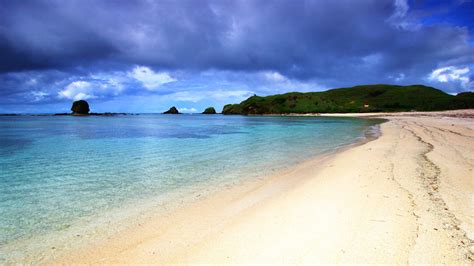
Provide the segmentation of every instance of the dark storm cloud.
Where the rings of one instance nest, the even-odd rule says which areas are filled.
[[[16,1],[6,0],[1,2],[0,55],[3,59],[0,65],[1,71],[12,71],[43,68],[62,68],[91,65],[100,62],[128,63],[149,65],[161,68],[223,69],[246,70],[274,69],[293,76],[330,78],[342,75],[357,76],[365,56],[378,56],[380,66],[387,71],[407,70],[425,72],[441,61],[453,60],[472,64],[472,58],[465,58],[474,51],[466,42],[468,31],[462,28],[435,26],[418,29],[405,28],[397,25],[396,19],[390,19],[396,11],[395,1],[381,0],[355,1],[351,0],[335,1],[147,1]]]
[[[80,6],[69,6],[53,1],[7,1],[0,2],[0,56],[2,60],[0,71],[13,71],[29,69],[45,69],[55,67],[67,67],[102,59],[115,52],[116,47],[101,35],[99,28],[92,28],[92,25],[87,23],[88,19],[86,10]]]

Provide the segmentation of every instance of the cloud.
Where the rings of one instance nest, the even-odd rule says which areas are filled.
[[[198,109],[194,108],[179,107],[177,108],[179,112],[186,113],[195,113],[198,111],[196,110]]]
[[[272,71],[265,71],[260,74],[263,76],[264,82],[259,86],[258,91],[264,92],[264,94],[271,94],[287,92],[292,91],[302,91],[300,92],[309,91],[320,91],[326,88],[316,82],[309,80],[305,81],[301,81],[297,79],[292,79],[287,77],[283,75],[278,72]]]
[[[472,81],[470,77],[470,67],[463,67],[447,66],[449,67],[444,67],[433,70],[428,77],[429,80],[442,83],[456,83],[460,84],[463,88],[468,89],[473,89],[473,85]]]
[[[106,74],[102,73],[87,75],[88,76],[75,77],[82,79],[73,81],[67,84],[63,89],[59,90],[57,94],[59,99],[79,100],[83,100],[101,98],[107,98],[117,96],[123,93],[125,89],[123,83],[127,81],[122,78],[123,74],[117,72],[113,74]],[[64,83],[64,80],[56,82],[59,83]]]
[[[91,85],[89,82],[85,81],[74,81],[69,84],[62,90],[58,92],[58,97],[60,98],[64,98],[73,100],[77,101],[78,100],[84,100],[93,98],[97,97],[91,93]]]
[[[405,17],[409,9],[409,7],[407,1],[407,0],[394,0],[395,10],[392,16],[393,17],[399,17],[397,18]]]
[[[135,96],[141,99],[164,99],[203,103],[207,101],[224,102],[236,102],[253,94],[266,95],[291,91],[315,91],[330,88],[376,83],[421,84],[436,86],[446,91],[472,90],[472,71],[465,75],[449,69],[432,78],[427,78],[441,66],[449,66],[455,69],[474,68],[473,30],[469,11],[474,5],[472,1],[459,4],[447,4],[450,20],[417,1],[395,0],[355,0],[286,1],[207,0],[157,1],[137,0],[109,2],[92,0],[74,1],[47,0],[25,1],[0,1],[0,104],[11,106],[23,104],[60,104],[76,98],[87,98],[102,102],[125,101]]]
[[[170,100],[178,101],[191,102],[198,102],[206,100],[213,100],[221,102],[230,101],[240,101],[249,97],[254,94],[254,92],[245,90],[228,90],[216,89],[208,91],[202,91],[198,92],[194,91],[182,91],[166,95],[165,97]]]
[[[167,72],[176,70],[203,71],[211,69],[238,71],[274,71],[288,77],[301,79],[316,78],[324,79],[330,82],[361,83],[362,77],[374,74],[393,75],[403,69],[409,74],[419,78],[441,63],[452,60],[462,61],[464,65],[472,61],[473,46],[465,41],[469,36],[468,29],[446,25],[425,25],[410,14],[410,8],[406,0],[366,0],[278,1],[215,1],[211,0],[195,1],[148,1],[136,0],[117,3],[90,0],[65,2],[57,0],[38,0],[27,4],[16,1],[3,1],[0,10],[0,56],[2,60],[0,71],[8,72],[24,70],[99,66],[105,68],[113,68],[120,65],[139,65],[132,74],[143,80],[145,88],[153,90],[174,79]],[[361,58],[377,53],[382,59],[376,66],[360,68]],[[418,27],[394,27],[389,18],[397,18],[400,23],[412,23]],[[151,69],[164,69],[164,73],[154,73]],[[84,21],[84,14],[88,14],[88,19]]]
[[[137,66],[128,74],[132,77],[141,82],[146,89],[153,91],[157,89],[162,85],[173,82],[177,81],[176,79],[172,78],[169,74],[165,72],[159,73],[154,72],[153,70],[147,67],[141,66]]]
[[[32,91],[31,94],[33,97],[33,101],[36,102],[43,100],[46,96],[49,96],[49,93],[42,91]]]
[[[394,6],[394,10],[392,14],[387,20],[388,23],[392,25],[401,29],[407,30],[414,29],[414,30],[419,29],[419,25],[408,16],[407,15],[409,10],[409,6],[407,0],[394,0],[393,4]]]
[[[400,73],[396,78],[395,76],[395,81],[399,82],[405,79],[405,75],[402,73]]]
[[[263,73],[264,77],[268,80],[274,82],[282,82],[287,81],[287,78],[280,74],[280,73],[273,71],[267,71]]]

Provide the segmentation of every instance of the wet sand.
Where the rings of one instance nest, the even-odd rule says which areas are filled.
[[[67,254],[48,263],[147,263],[158,264],[181,263],[259,263],[286,264],[323,263],[423,263],[472,264],[474,259],[474,110],[423,113],[376,114],[389,120],[381,126],[382,135],[377,139],[325,157],[315,158],[277,175],[224,190],[167,214],[152,217],[105,240]]]

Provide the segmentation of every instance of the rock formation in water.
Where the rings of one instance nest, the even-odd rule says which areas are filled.
[[[71,111],[75,114],[81,115],[85,115],[89,114],[90,109],[89,108],[89,104],[84,100],[80,100],[78,101],[74,101],[72,107],[71,106]]]
[[[214,107],[209,107],[207,108],[206,108],[202,114],[216,114],[216,109],[215,111]]]
[[[176,107],[174,106],[172,107],[167,111],[162,114],[180,114]]]

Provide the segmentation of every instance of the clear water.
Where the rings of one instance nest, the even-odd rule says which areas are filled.
[[[317,155],[329,152],[363,138],[367,129],[376,123],[370,120],[346,118],[290,117],[253,117],[210,115],[183,115],[177,116],[155,115],[96,117],[0,117],[0,246],[33,238],[38,235],[63,231],[80,219],[92,220],[107,211],[151,200],[166,200],[158,197],[172,191],[179,194],[216,184],[232,183],[237,180],[252,179],[280,170]]]

